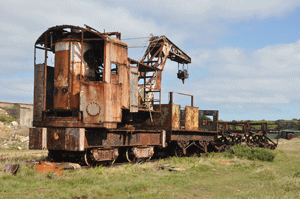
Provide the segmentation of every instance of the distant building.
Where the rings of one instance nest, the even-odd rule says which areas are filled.
[[[20,126],[32,127],[33,117],[33,104],[14,103],[2,102],[0,102],[0,108],[6,111],[10,116],[14,117]]]

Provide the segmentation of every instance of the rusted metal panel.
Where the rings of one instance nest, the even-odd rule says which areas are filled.
[[[199,124],[199,115],[198,111],[199,113],[199,109],[198,107],[194,107],[186,106],[185,109],[185,130],[198,130]]]
[[[66,128],[65,137],[65,150],[72,151],[84,151],[84,147],[85,129],[83,128]]]
[[[107,83],[110,83],[111,81],[111,69],[110,71],[111,67],[111,43],[107,43],[106,41],[104,48],[104,64],[103,77],[103,81]]]
[[[113,74],[111,76],[111,83],[114,84],[118,84],[119,82],[119,75]]]
[[[128,146],[162,146],[163,144],[163,136],[161,131],[128,131],[130,132],[124,131],[110,131],[103,129],[100,129],[96,130],[88,130],[86,133],[86,139],[89,147],[103,147],[108,148],[106,147]]]
[[[180,105],[172,104],[172,130],[176,130],[180,129]]]
[[[80,102],[79,103],[80,95],[80,80],[84,75],[85,73],[80,71],[81,68],[87,68],[83,66],[80,65],[82,64],[86,64],[86,62],[81,63],[81,46],[80,42],[73,42],[73,45],[71,45],[70,54],[71,55],[70,60],[70,76],[72,84],[71,88],[70,97],[70,105],[71,109],[79,110],[79,106]]]
[[[152,112],[152,121],[151,118],[147,120],[146,121],[143,127],[144,128],[161,128],[165,130],[169,130],[171,127],[173,130],[177,130],[180,129],[180,105],[172,104],[172,108],[170,111],[170,104],[162,104],[161,107],[161,112],[159,113]],[[155,110],[159,108],[159,105],[155,105],[154,107],[154,111]]]
[[[161,145],[161,134],[160,132],[156,133],[150,133],[144,132],[146,133],[138,133],[138,141],[137,139],[138,145],[144,146],[153,145]]]
[[[80,104],[80,109],[83,114],[83,123],[89,124],[106,123],[104,127],[109,128],[116,128],[116,123],[121,122],[122,116],[122,112],[120,100],[119,95],[120,97],[120,85],[116,85],[112,84],[95,82],[91,82],[87,85],[83,84],[81,87]]]
[[[128,66],[128,62],[126,65],[120,65],[119,68],[119,83],[121,87],[121,107],[125,109],[129,109],[130,107],[130,101],[129,97],[130,89],[130,74]]]
[[[211,133],[195,131],[172,131],[171,141],[182,141],[180,140],[189,141],[206,141],[208,142],[216,140],[217,132],[215,133]]]
[[[54,109],[56,110],[60,110],[69,109],[68,103],[69,95],[69,76],[68,78],[69,72],[70,52],[69,50],[60,50],[55,53],[55,58],[54,79]]]
[[[170,129],[171,125],[170,114],[170,108],[169,104],[162,104],[161,107],[161,112],[155,112],[151,113],[152,119],[151,121],[151,118],[147,119],[145,123],[143,124],[142,128],[149,128],[149,129],[153,128],[157,129],[158,128],[166,129]],[[154,105],[154,110],[157,110],[159,107],[159,105]]]
[[[138,112],[138,80],[138,68],[136,67],[130,67],[130,96],[129,94],[130,102],[130,112]]]
[[[105,108],[104,99],[104,84],[98,84],[93,82],[89,82],[91,83],[87,85],[83,84],[81,85],[80,102],[80,111],[82,111],[83,121],[85,123],[100,123],[104,121]]]
[[[145,158],[152,157],[154,153],[154,147],[148,147],[142,148],[138,147],[134,147],[132,150],[134,155],[136,156],[134,157],[141,158]]]
[[[42,112],[44,109],[44,80],[45,82],[44,73],[45,68],[44,64],[36,64],[34,70],[34,111],[33,117],[34,123],[43,121],[42,120]]]
[[[50,150],[65,150],[65,128],[48,128],[47,131],[47,148]]]
[[[42,150],[47,149],[47,128],[30,128],[29,131],[29,149],[33,149]]]
[[[111,55],[110,57],[110,61],[115,62],[122,64],[127,64],[127,45],[120,45],[117,43],[115,43],[119,41],[117,40],[112,41],[114,42],[107,41],[107,45],[110,45],[111,51],[110,50]]]
[[[121,122],[122,118],[121,100],[120,97],[120,87],[121,86],[112,84],[104,83],[104,90],[105,94],[104,101],[105,107],[104,122],[115,122],[113,123]]]
[[[105,89],[106,92],[110,93],[114,90],[118,93],[117,97],[112,100],[118,100],[111,105],[117,107],[129,108],[130,101],[129,96],[129,73],[127,55],[127,45],[121,45],[117,40],[107,36],[108,40],[105,45],[105,68],[104,72],[105,76],[105,82],[114,84],[119,86],[117,87],[113,87],[107,86],[108,90]],[[113,118],[115,116],[111,116],[109,112],[107,112],[106,120],[108,121],[112,120],[116,120],[120,121],[120,115],[118,110],[113,110],[113,112],[117,112],[117,117]],[[111,64],[115,64],[117,67],[117,72],[114,76],[111,71]],[[108,100],[106,103],[110,103]],[[109,90],[109,88],[112,89],[113,90]],[[110,96],[109,94],[106,96]]]
[[[47,137],[47,148],[50,150],[56,150],[77,151],[84,151],[85,147],[84,143],[85,141],[85,129],[83,128],[48,128]]]
[[[162,75],[162,71],[158,70],[160,71],[156,71],[156,88],[157,90],[161,90],[161,83]]]
[[[93,153],[93,158],[97,161],[103,161],[114,160],[118,157],[119,153],[118,155],[118,150],[116,149],[94,149],[92,150],[91,151],[92,155]]]

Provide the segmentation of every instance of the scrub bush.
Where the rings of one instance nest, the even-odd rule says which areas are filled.
[[[256,148],[258,147],[253,148],[246,146],[240,145],[236,145],[232,147],[231,147],[229,151],[227,152],[230,154],[232,154],[240,158],[245,158],[249,160],[256,160],[272,162],[273,161],[275,157],[275,153],[272,151],[268,149],[260,148]]]

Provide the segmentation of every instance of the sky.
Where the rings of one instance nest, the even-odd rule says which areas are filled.
[[[144,1],[140,0],[53,0],[49,1],[41,0],[2,0],[0,6],[0,102],[27,103],[33,103],[34,44],[38,37],[50,27],[64,24],[82,26],[86,24],[101,32],[121,32],[122,38],[129,46],[144,45],[145,39],[137,40],[124,40],[127,38],[149,37],[151,35],[166,35],[170,40],[191,57],[192,63],[188,65],[189,76],[184,85],[177,77],[177,64],[167,60],[162,76],[162,102],[167,104],[169,91],[185,93],[194,95],[194,105],[201,110],[219,110],[219,119],[228,121],[235,120],[271,120],[300,118],[299,112],[300,108],[300,57],[300,31],[298,22],[300,18],[300,1],[290,0],[161,0]],[[130,48],[128,57],[140,60],[145,48]],[[174,94],[174,101],[183,107],[190,104],[190,97]]]

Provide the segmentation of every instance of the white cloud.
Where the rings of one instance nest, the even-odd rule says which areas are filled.
[[[222,102],[241,103],[254,103],[273,104],[277,104],[286,103],[284,104],[291,102],[285,97],[287,96],[275,94],[272,96],[260,96],[256,97],[252,95],[243,95],[245,94],[239,95],[235,95],[227,94],[226,97],[212,97],[206,96],[208,97],[203,97],[201,98],[205,101],[214,102]],[[240,105],[237,107],[241,109],[242,106]]]
[[[201,69],[213,75],[219,76],[242,77],[240,78],[249,77],[283,77],[287,78],[299,76],[300,72],[299,68],[300,64],[300,39],[297,42],[289,44],[281,44],[270,46],[257,50],[252,51],[244,49],[228,47],[216,49],[217,50],[205,49],[198,49],[191,52],[193,63],[200,66]]]
[[[20,77],[22,78],[12,78],[0,79],[1,90],[0,101],[3,102],[24,103],[33,103],[33,78],[23,77],[25,78]]]
[[[220,48],[215,50],[207,49],[199,49],[195,50],[191,53],[193,62],[189,69],[191,79],[186,81],[187,86],[169,85],[174,90],[178,89],[182,92],[193,94],[204,102],[227,103],[250,103],[273,104],[287,104],[294,100],[300,100],[298,93],[299,89],[297,85],[300,85],[300,72],[299,68],[300,60],[300,40],[290,44],[279,44],[252,51],[244,49],[228,47]],[[204,71],[208,76],[197,77],[200,73],[200,71]]]

